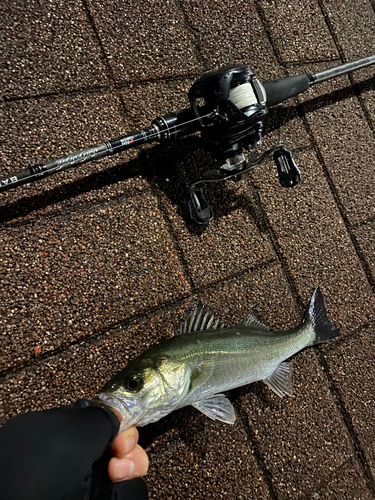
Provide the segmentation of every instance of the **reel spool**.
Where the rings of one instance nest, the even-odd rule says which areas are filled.
[[[239,109],[249,116],[249,112],[244,109],[251,108],[252,105],[257,104],[258,101],[252,86],[250,83],[243,83],[234,88],[230,88],[229,98],[232,103]]]

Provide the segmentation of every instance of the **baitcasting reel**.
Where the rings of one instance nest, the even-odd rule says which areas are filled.
[[[230,65],[203,74],[192,86],[189,92],[190,109],[176,111],[155,119],[149,127],[122,137],[75,152],[59,159],[52,159],[41,165],[32,166],[0,178],[0,193],[26,183],[32,182],[61,171],[154,141],[160,142],[171,141],[189,134],[199,131],[206,149],[218,160],[219,168],[206,172],[202,178],[187,186],[187,194],[189,207],[192,218],[199,224],[206,224],[212,219],[213,213],[203,195],[201,184],[232,179],[236,181],[242,179],[247,172],[259,165],[272,153],[277,167],[279,182],[284,187],[293,187],[298,184],[301,175],[293,159],[291,151],[283,145],[275,146],[270,149],[250,165],[245,157],[244,150],[253,150],[261,143],[263,123],[269,108],[306,91],[310,86],[370,65],[375,64],[374,55],[318,73],[309,75],[298,75],[277,80],[260,83],[250,68],[244,64]],[[204,105],[199,105],[198,101],[203,101]]]
[[[207,223],[213,218],[213,213],[205,199],[200,185],[209,182],[215,182],[230,179],[237,181],[242,179],[249,170],[260,164],[260,159],[250,166],[242,150],[252,150],[261,144],[263,122],[268,112],[266,104],[267,98],[265,89],[248,66],[241,64],[224,67],[204,74],[194,83],[189,92],[189,98],[192,110],[198,121],[203,141],[206,148],[218,161],[221,165],[219,169],[207,172],[203,178],[187,186],[188,202],[191,216],[198,223]],[[295,186],[300,181],[300,173],[293,159],[290,151],[284,146],[273,147],[261,158],[261,162],[273,151],[281,185],[285,187]],[[205,100],[205,106],[201,109],[197,106],[197,102],[200,98]]]

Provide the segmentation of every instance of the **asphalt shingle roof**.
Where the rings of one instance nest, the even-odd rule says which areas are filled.
[[[209,186],[205,191],[216,216],[209,226],[198,227],[191,222],[184,197],[184,185],[217,165],[194,135],[168,145],[151,145],[76,168],[0,195],[1,422],[20,412],[67,404],[81,397],[91,398],[111,376],[150,345],[172,335],[179,321],[198,299],[208,304],[227,324],[240,320],[251,307],[263,322],[275,330],[296,327],[315,287],[321,285],[330,315],[342,331],[342,336],[326,345],[304,351],[293,357],[295,398],[279,398],[260,382],[229,393],[238,418],[233,427],[210,420],[192,408],[183,409],[140,430],[140,442],[150,456],[150,471],[146,477],[151,499],[182,499],[375,499],[375,340],[375,161],[375,66],[314,87],[305,94],[269,111],[262,151],[274,143],[284,143],[292,150],[303,177],[296,190],[279,187],[271,161],[253,172],[247,180]],[[234,61],[250,65],[262,81],[300,73],[311,73],[375,53],[375,5],[373,0],[225,0],[171,0],[164,2],[124,0],[51,0],[47,2],[14,0],[0,5],[4,69],[1,78],[1,175],[148,126],[154,117],[188,105],[188,88],[203,71]]]

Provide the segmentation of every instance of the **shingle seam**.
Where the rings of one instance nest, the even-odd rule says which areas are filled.
[[[371,469],[367,462],[364,450],[363,450],[356,432],[353,425],[350,413],[346,408],[344,403],[340,398],[339,392],[337,389],[336,385],[330,372],[329,366],[325,356],[322,352],[318,354],[324,370],[329,384],[329,390],[347,428],[353,449],[357,457],[363,473],[367,485],[372,494],[375,496],[375,482],[372,476]]]
[[[351,62],[346,59],[344,51],[336,33],[336,31],[330,19],[330,17],[323,0],[317,0],[332,38],[339,54],[341,59],[341,63]],[[356,84],[352,74],[349,73],[348,76],[350,82],[353,88],[353,93],[357,98],[359,102],[361,108],[365,116],[367,122],[375,137],[375,130],[371,120],[369,111],[367,109],[361,94],[356,86]],[[371,3],[374,9],[375,8],[375,4]],[[364,57],[370,54],[364,54],[363,57]]]
[[[83,8],[86,14],[89,24],[91,27],[96,38],[98,44],[100,48],[100,56],[107,70],[107,76],[114,84],[115,80],[115,76],[107,55],[100,37],[93,17],[91,13],[89,5],[87,0],[81,0],[82,2]]]

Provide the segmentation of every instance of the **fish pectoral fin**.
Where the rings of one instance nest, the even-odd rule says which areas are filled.
[[[263,380],[264,383],[268,385],[269,388],[281,397],[288,396],[293,396],[292,377],[293,366],[291,362],[282,362],[276,369],[271,376]]]
[[[205,400],[196,403],[192,405],[194,407],[210,418],[214,420],[218,420],[230,424],[234,424],[236,418],[233,406],[227,398],[222,394],[217,394]]]

